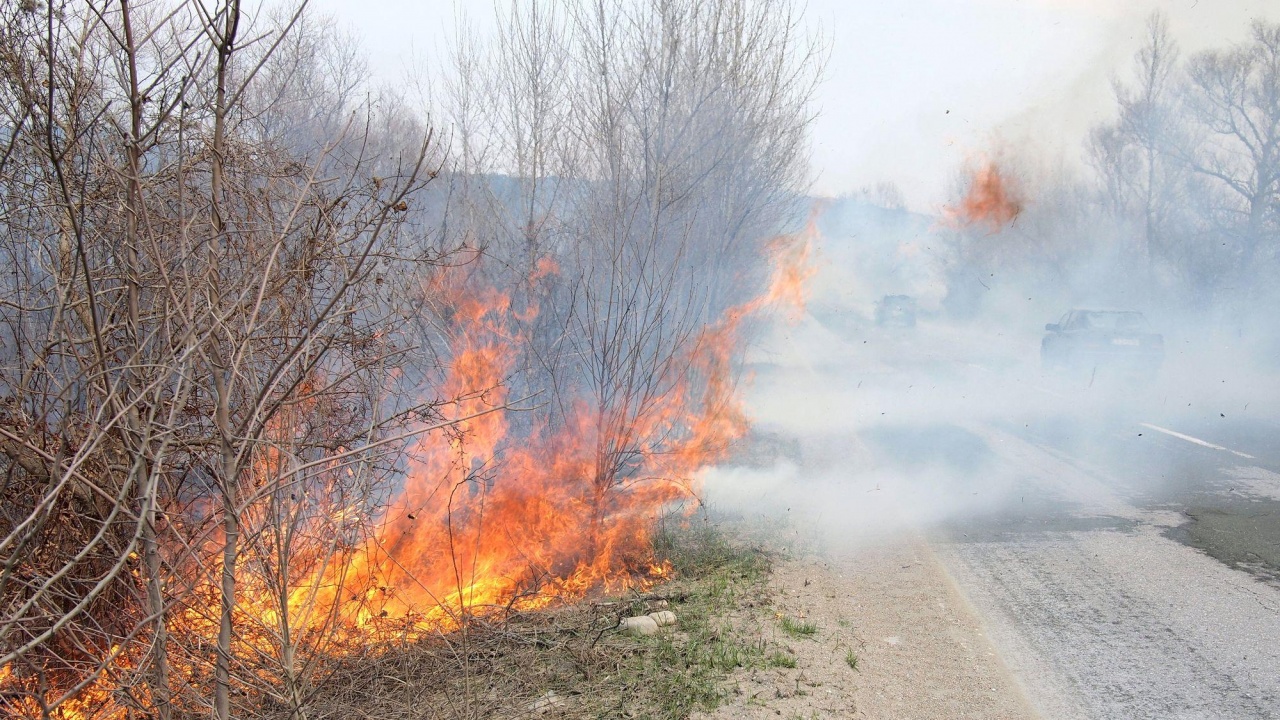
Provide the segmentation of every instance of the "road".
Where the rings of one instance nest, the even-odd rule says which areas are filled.
[[[1036,709],[1047,718],[1280,718],[1280,480],[1280,443],[1275,384],[1232,363],[1192,362],[1172,350],[1165,377],[1139,382],[1117,377],[1046,377],[1028,355],[1029,340],[935,326],[889,332],[810,319],[760,344],[751,403],[764,444],[781,460],[768,468],[738,473],[733,485],[742,496],[823,526],[832,545],[865,543],[900,523],[924,534],[986,626],[992,642]]]
[[[1024,472],[1020,486],[1030,508],[952,520],[936,531],[934,543],[954,577],[988,625],[997,646],[1044,718],[1275,718],[1280,714],[1280,590],[1263,580],[1276,566],[1260,562],[1265,535],[1248,532],[1247,524],[1204,532],[1186,513],[1190,508],[1202,518],[1211,513],[1237,522],[1251,512],[1274,513],[1275,502],[1239,489],[1242,477],[1265,477],[1266,468],[1240,464],[1225,452],[1166,434],[1144,443],[1128,442],[1121,427],[1113,427],[1112,443],[1094,442],[1087,457],[1074,446],[1064,451],[1061,434],[987,432],[1000,449],[998,462],[1012,462]],[[1173,483],[1153,485],[1143,482],[1171,467],[1186,467],[1188,472],[1166,475]],[[1187,543],[1198,541],[1213,556]]]

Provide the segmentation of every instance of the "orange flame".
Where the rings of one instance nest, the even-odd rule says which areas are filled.
[[[113,701],[113,693],[119,686],[114,671],[124,668],[126,664],[118,646],[114,646],[106,653],[109,659],[103,672],[84,681],[84,685],[46,714],[36,698],[41,694],[38,681],[31,677],[19,677],[14,674],[12,665],[0,666],[0,690],[5,694],[0,701],[0,708],[7,713],[6,717],[36,718],[48,717],[52,720],[89,720],[93,718],[126,718],[125,711],[117,707]]]
[[[785,307],[798,317],[807,302],[817,218],[811,218],[803,233],[775,238],[765,245],[774,269],[767,292],[730,310],[717,322],[703,329],[678,361],[681,371],[668,388],[643,399],[643,407],[632,413],[604,412],[584,397],[572,401],[561,426],[554,428],[513,411],[507,379],[525,339],[521,326],[537,316],[537,307],[515,309],[509,295],[492,288],[475,289],[450,274],[427,290],[444,304],[453,328],[450,366],[438,394],[455,399],[451,414],[461,420],[444,435],[421,436],[412,449],[404,484],[369,541],[346,540],[341,562],[319,563],[310,580],[295,581],[282,606],[280,588],[249,573],[238,582],[238,641],[268,649],[285,618],[298,636],[328,634],[337,637],[334,652],[380,638],[458,628],[474,615],[536,608],[582,596],[595,588],[645,587],[670,576],[670,567],[651,555],[650,533],[655,517],[675,503],[697,497],[699,469],[726,458],[730,445],[745,434],[750,424],[735,383],[734,364],[743,320],[768,308]],[[187,604],[172,615],[172,633],[211,637],[217,633],[217,563],[195,590],[209,602]],[[63,720],[127,717],[112,699],[113,682],[107,672],[52,715]],[[269,447],[249,470],[264,481],[287,470],[288,457]],[[196,688],[197,659],[171,658],[175,674]],[[283,415],[268,431],[286,445],[294,419]],[[208,557],[217,558],[222,539],[215,528],[204,542]],[[553,262],[538,263],[529,282],[559,273]],[[27,717],[39,716],[35,703],[0,705]],[[0,689],[26,683],[0,667]],[[340,506],[319,521],[341,529],[343,510]],[[131,662],[122,654],[114,664]]]
[[[1003,175],[995,162],[988,160],[974,172],[967,194],[958,205],[946,207],[943,211],[945,222],[953,227],[984,226],[994,233],[1013,222],[1022,211],[1022,202],[1008,179]]]
[[[494,290],[439,289],[460,322],[452,369],[440,392],[461,398],[455,416],[468,418],[457,425],[446,450],[435,438],[422,438],[403,490],[376,539],[348,570],[348,582],[362,587],[360,624],[407,623],[422,628],[456,627],[467,615],[492,609],[528,609],[579,596],[594,587],[620,588],[666,577],[669,569],[649,558],[649,527],[664,507],[697,495],[696,470],[724,458],[730,444],[745,434],[749,423],[732,375],[741,320],[770,306],[788,306],[798,315],[807,300],[816,216],[801,234],[776,238],[765,245],[774,268],[768,292],[728,311],[718,323],[703,329],[684,360],[687,370],[667,391],[645,399],[643,411],[623,416],[578,399],[558,432],[542,426],[513,435],[505,382],[515,350],[524,340],[508,318],[529,316],[512,310],[509,296]],[[616,476],[605,467],[619,446],[626,448]],[[554,266],[539,264],[538,277],[558,271]]]
[[[795,235],[783,235],[772,240],[766,247],[771,256],[773,268],[773,274],[768,291],[752,310],[775,305],[790,308],[789,316],[793,321],[803,314],[809,297],[809,284],[818,270],[812,260],[814,239],[818,237],[816,208],[802,232]]]

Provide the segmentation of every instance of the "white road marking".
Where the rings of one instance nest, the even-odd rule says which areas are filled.
[[[1251,455],[1218,445],[1187,435],[1178,432],[1154,425],[1146,423],[1140,423],[1141,426],[1175,437],[1179,439],[1211,449],[1228,452],[1245,459],[1256,460],[1257,458]]]

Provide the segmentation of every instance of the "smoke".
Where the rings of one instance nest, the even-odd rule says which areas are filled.
[[[879,137],[876,152],[900,161],[862,163],[859,172],[880,171],[918,201],[919,188],[933,183],[948,188],[923,212],[906,210],[895,194],[868,190],[829,202],[820,219],[819,263],[810,311],[797,325],[775,327],[750,356],[754,434],[737,464],[707,471],[705,500],[716,509],[749,517],[785,518],[836,542],[857,542],[905,528],[954,530],[984,523],[1034,522],[1048,526],[1071,517],[1134,517],[1135,509],[1208,491],[1227,476],[1234,491],[1275,494],[1256,454],[1276,428],[1280,393],[1280,327],[1275,320],[1274,274],[1280,267],[1280,185],[1249,187],[1250,172],[1269,178],[1280,166],[1249,153],[1246,142],[1223,129],[1230,75],[1269,88],[1274,72],[1248,60],[1280,48],[1274,25],[1250,26],[1255,14],[1236,2],[1213,8],[1212,15],[1170,5],[1105,10],[1090,3],[1040,3],[1041,10],[1090,21],[1095,45],[1058,67],[1061,76],[983,131],[961,152],[934,152],[928,169],[912,163],[920,148],[905,147],[898,130]],[[1122,353],[1088,358],[1061,368],[1041,358],[1047,330],[1076,308],[1141,312],[1164,348],[1159,366],[1141,367]],[[892,294],[915,301],[915,325],[878,324],[876,307]],[[1102,337],[1108,351],[1147,340]],[[1256,121],[1275,111],[1260,106],[1248,110]]]
[[[1135,517],[1126,497],[1160,497],[1208,482],[1207,476],[1189,479],[1182,455],[1157,456],[1135,466],[1126,454],[1158,440],[1192,443],[1169,433],[1217,428],[1231,442],[1227,421],[1273,427],[1280,391],[1275,326],[1266,305],[1249,306],[1246,298],[1261,290],[1252,283],[1236,287],[1219,277],[1216,301],[1203,308],[1136,273],[1124,245],[1133,239],[1077,192],[1084,181],[1051,165],[1002,152],[1000,161],[976,164],[969,182],[958,183],[952,211],[938,218],[878,206],[856,196],[828,202],[819,220],[818,262],[810,309],[797,324],[778,323],[759,339],[747,358],[753,434],[734,463],[704,472],[705,502],[716,511],[747,518],[783,519],[834,544],[869,542],[902,529],[970,528],[974,523],[1033,522],[1051,524],[1062,517]],[[1046,328],[1075,307],[1141,311],[1164,342],[1164,361],[1157,370],[1141,371],[1105,360],[1063,370],[1045,367],[1039,350]],[[884,295],[913,296],[919,306],[914,327],[878,325],[875,306]],[[1268,478],[1241,474],[1240,487],[1267,486]],[[1240,451],[1226,447],[1224,457],[1247,461]]]

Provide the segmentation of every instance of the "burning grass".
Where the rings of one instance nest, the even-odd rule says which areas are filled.
[[[319,606],[346,605],[363,628],[383,619],[401,619],[421,631],[452,630],[465,625],[468,618],[527,611],[582,597],[592,590],[643,589],[665,578],[672,568],[649,552],[654,516],[667,508],[697,499],[699,470],[727,458],[731,446],[745,436],[750,425],[736,385],[735,367],[743,323],[765,311],[803,312],[814,267],[812,253],[817,217],[811,217],[804,232],[776,237],[765,246],[773,268],[769,287],[756,298],[726,310],[718,320],[699,329],[668,357],[647,367],[592,367],[602,375],[650,376],[639,384],[610,384],[556,397],[563,414],[554,422],[520,426],[509,413],[511,365],[527,342],[528,323],[540,313],[538,306],[515,307],[508,293],[444,280],[427,293],[453,321],[450,370],[441,387],[444,397],[459,397],[449,443],[425,435],[415,450],[401,495],[392,502],[373,541],[358,550],[348,564],[336,564],[322,586],[360,588],[347,599],[323,597]],[[540,264],[536,279],[555,277],[558,268]],[[653,350],[643,342],[625,351],[643,356]],[[304,587],[294,593],[301,599],[312,588]]]
[[[726,626],[715,626],[716,604],[730,607],[762,572],[731,547],[709,536],[678,542],[654,530],[654,518],[673,507],[696,505],[699,470],[723,460],[750,425],[734,383],[741,325],[762,311],[788,306],[801,312],[811,271],[813,221],[806,233],[778,238],[768,246],[775,271],[768,291],[691,331],[655,367],[620,367],[613,374],[645,378],[637,384],[573,389],[560,394],[559,415],[519,423],[511,411],[513,364],[536,306],[514,308],[508,294],[459,281],[427,289],[426,299],[441,305],[448,355],[440,395],[453,401],[426,420],[442,431],[423,435],[411,451],[401,491],[381,510],[347,489],[348,461],[309,461],[291,448],[290,437],[326,408],[302,401],[265,428],[263,447],[238,479],[259,501],[237,509],[237,564],[223,572],[224,548],[230,545],[219,526],[195,534],[189,558],[171,569],[189,585],[166,607],[170,705],[175,718],[205,714],[211,687],[231,694],[239,715],[295,716],[301,708],[420,707],[423,697],[457,716],[495,715],[564,685],[558,706],[575,692],[598,714],[624,710],[627,703],[664,708],[659,717],[715,701],[713,678],[740,665],[763,662],[763,649],[741,645]],[[5,667],[0,675],[0,706],[18,717],[112,720],[148,713],[160,704],[144,682],[135,697],[118,689],[146,671],[150,624],[139,622],[138,641],[85,652],[102,666],[53,683],[40,665]],[[693,588],[684,592],[681,634],[641,642],[609,634],[623,599],[610,604],[569,605],[598,591],[639,599],[674,573]],[[226,656],[235,659],[235,683],[217,678],[209,650],[221,636],[218,611],[222,597],[232,598]],[[165,509],[170,523],[200,525],[207,509]],[[609,696],[593,683],[623,683],[622,704],[613,709],[596,707]],[[296,467],[315,467],[304,483],[291,479]],[[118,584],[140,593],[130,573]],[[158,551],[187,558],[186,546]],[[63,694],[61,708],[40,705]],[[233,576],[235,594],[225,594],[226,577]]]
[[[568,718],[623,717],[682,718],[696,710],[714,708],[723,696],[722,680],[737,667],[770,667],[782,653],[733,621],[744,614],[766,615],[770,602],[764,586],[772,560],[766,552],[732,543],[714,526],[697,522],[695,526],[657,532],[653,544],[656,556],[671,567],[675,578],[647,592],[631,591],[615,596],[513,615],[500,624],[477,620],[455,632],[399,643],[392,642],[344,660],[318,688],[312,706],[317,716],[398,718],[519,717],[543,715]],[[674,610],[679,620],[673,631],[651,637],[633,637],[613,630],[620,618],[660,608]]]

